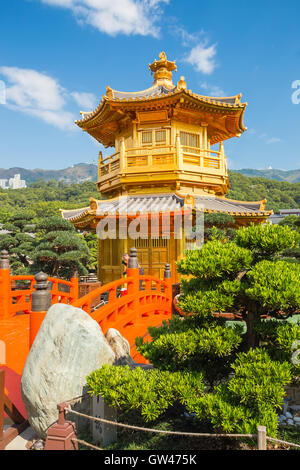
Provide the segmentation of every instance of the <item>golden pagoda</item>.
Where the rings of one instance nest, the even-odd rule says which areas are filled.
[[[83,118],[75,123],[106,147],[114,147],[114,153],[106,158],[99,152],[97,189],[105,199],[96,200],[92,198],[89,207],[73,210],[62,210],[62,216],[73,223],[76,228],[95,231],[100,221],[115,217],[117,226],[116,237],[99,239],[98,277],[104,284],[122,276],[122,254],[128,252],[133,245],[137,248],[140,263],[146,274],[162,277],[165,262],[170,264],[174,282],[179,280],[174,263],[185,254],[186,238],[184,234],[179,238],[174,236],[174,215],[187,207],[194,216],[200,202],[203,212],[227,213],[233,216],[237,226],[264,222],[273,211],[265,211],[266,200],[249,202],[232,200],[225,197],[229,187],[227,164],[223,143],[227,139],[240,136],[246,129],[243,124],[243,116],[248,103],[241,103],[241,94],[230,97],[207,97],[188,90],[184,76],[174,85],[172,79],[173,72],[177,70],[176,62],[167,60],[165,52],[161,52],[159,59],[148,65],[155,81],[149,89],[136,92],[121,92],[108,87],[98,107],[93,112],[81,112]],[[155,237],[146,229],[141,230],[140,236],[134,239],[129,236],[119,236],[124,221],[145,220],[150,224],[149,214],[154,213],[158,216],[158,230]],[[170,214],[171,220],[169,237],[163,232],[162,219],[166,213]],[[219,144],[216,150],[210,147]]]

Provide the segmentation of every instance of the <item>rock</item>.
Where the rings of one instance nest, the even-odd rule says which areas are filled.
[[[295,424],[300,425],[300,417],[296,417],[298,416],[294,417],[294,420]]]
[[[115,365],[126,365],[133,366],[135,363],[130,354],[130,347],[129,343],[119,332],[119,331],[113,328],[109,328],[105,336],[108,343],[115,354]]]
[[[291,410],[298,412],[296,411],[300,411],[300,405],[290,405],[290,407],[288,408],[293,409]]]
[[[37,335],[27,358],[24,368],[21,381],[22,396],[27,412],[30,424],[40,438],[46,438],[46,429],[58,419],[57,404],[82,395],[85,391],[86,377],[93,371],[99,368],[104,364],[114,364],[115,355],[108,343],[99,325],[86,313],[82,310],[65,304],[55,304],[49,309]],[[69,415],[68,418],[75,422],[74,415]]]
[[[283,425],[286,424],[286,417],[284,415],[280,415],[278,418],[279,422]]]
[[[288,419],[287,422],[288,425],[293,425],[294,427],[294,423],[293,419]]]
[[[288,419],[292,419],[293,417],[291,413],[287,411],[285,414]]]

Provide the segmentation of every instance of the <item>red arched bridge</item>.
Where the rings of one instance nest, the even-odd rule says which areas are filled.
[[[57,303],[64,303],[83,309],[101,326],[104,335],[109,328],[115,328],[129,341],[132,357],[139,362],[146,362],[135,349],[135,338],[141,336],[150,338],[148,331],[148,326],[157,326],[172,316],[172,282],[170,268],[166,263],[163,280],[149,275],[140,275],[136,249],[132,247],[128,261],[127,276],[102,286],[78,299],[78,277],[73,277],[70,281],[49,277],[45,273],[40,273],[35,276],[11,275],[9,267],[8,253],[3,251],[0,260],[0,326],[9,323],[9,319],[16,319],[16,315],[21,312],[29,314],[29,345],[31,346],[50,305]],[[106,300],[95,305],[105,294]],[[0,352],[0,365],[1,363],[1,350]],[[23,283],[27,283],[26,289]],[[16,349],[20,347],[16,344]]]

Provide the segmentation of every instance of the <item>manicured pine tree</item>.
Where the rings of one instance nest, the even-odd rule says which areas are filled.
[[[11,269],[14,274],[29,274],[30,272],[32,261],[32,253],[34,249],[35,239],[33,232],[35,231],[35,224],[33,223],[34,213],[27,210],[18,210],[3,224],[2,229],[8,232],[0,235],[0,250],[4,249],[8,251],[10,256],[10,265]]]
[[[76,269],[79,274],[86,275],[88,272],[85,266],[89,258],[89,252],[88,248],[71,223],[63,219],[59,216],[52,216],[38,221],[36,228],[37,232],[37,243],[32,256],[35,262],[34,266],[35,270],[42,270],[50,276],[59,277],[70,279]]]
[[[234,238],[236,230],[235,229],[235,220],[232,216],[228,214],[216,213],[204,213],[204,240],[208,241],[212,239],[227,240]]]
[[[276,436],[278,425],[277,413],[282,404],[285,393],[284,386],[296,379],[300,372],[300,366],[291,361],[295,341],[300,340],[300,326],[298,313],[300,306],[300,266],[280,259],[282,251],[299,245],[299,234],[290,228],[267,224],[238,229],[234,241],[210,240],[201,249],[186,252],[186,256],[177,263],[179,273],[189,277],[182,281],[181,309],[186,312],[184,319],[175,318],[157,328],[149,328],[153,341],[144,343],[142,337],[136,340],[137,349],[160,371],[159,378],[174,376],[166,390],[160,387],[151,371],[140,372],[139,380],[145,384],[139,388],[136,384],[136,372],[114,366],[101,368],[88,378],[91,393],[102,394],[108,404],[127,410],[138,410],[147,421],[158,418],[170,406],[177,408],[179,403],[201,420],[209,420],[214,429],[225,432],[256,433],[257,425],[265,425],[269,436]],[[236,321],[228,321],[214,313],[230,312],[238,314]],[[164,407],[158,407],[157,403],[165,396]],[[123,388],[131,390],[130,397]]]

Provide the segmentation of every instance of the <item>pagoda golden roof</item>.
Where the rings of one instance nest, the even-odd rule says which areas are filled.
[[[243,116],[247,103],[241,103],[241,94],[228,97],[211,97],[195,93],[188,89],[184,77],[181,77],[176,86],[172,83],[172,73],[176,68],[175,62],[168,61],[164,53],[160,53],[160,61],[155,61],[148,66],[154,75],[154,82],[152,86],[144,90],[132,92],[122,92],[108,87],[98,106],[94,111],[82,112],[82,119],[75,121],[77,125],[92,136],[106,147],[114,146],[116,134],[134,122],[139,122],[139,114],[146,111],[165,110],[163,122],[177,120],[200,125],[203,123],[207,123],[208,136],[212,145],[236,136],[240,136],[246,129],[243,124]]]

